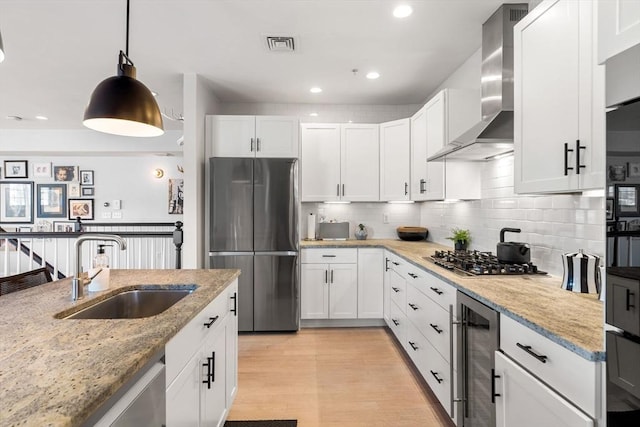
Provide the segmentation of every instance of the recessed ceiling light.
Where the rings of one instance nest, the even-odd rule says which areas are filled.
[[[317,117],[318,115],[318,113],[314,112],[313,112],[308,115],[312,117]]]
[[[310,90],[311,93],[318,93],[322,92],[322,89],[318,87],[312,87]]]
[[[40,120],[44,121],[48,120],[48,117],[42,115],[38,115],[34,117],[38,120]]]
[[[394,9],[393,14],[395,17],[400,18],[405,18],[411,15],[413,11],[413,9],[408,5],[399,5]]]
[[[366,78],[371,79],[376,79],[380,77],[380,74],[378,72],[372,71],[373,72],[369,72],[366,76]]]

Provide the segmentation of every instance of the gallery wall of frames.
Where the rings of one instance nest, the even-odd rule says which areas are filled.
[[[32,159],[7,159],[0,162],[0,226],[6,229],[14,229],[18,231],[74,231],[73,223],[79,218],[83,221],[98,220],[102,222],[110,222],[114,218],[122,219],[121,200],[127,200],[127,194],[132,194],[132,190],[122,183],[130,181],[131,186],[136,185],[135,179],[126,179],[127,169],[126,164],[117,174],[102,171],[103,176],[99,176],[94,169],[84,168],[62,159],[56,162],[36,161]],[[162,189],[146,188],[146,193],[161,192],[159,196],[164,198],[164,212],[154,215],[153,203],[147,203],[153,210],[137,216],[148,217],[151,221],[165,218],[176,219],[173,215],[182,214],[183,198],[183,179],[175,177],[166,179]],[[102,191],[108,199],[97,200],[98,191]],[[112,214],[114,200],[118,203],[117,210],[120,215]],[[119,187],[119,191],[116,196],[117,200],[113,198],[114,186]],[[149,183],[138,182],[138,186]],[[96,169],[103,165],[96,164]],[[145,218],[134,218],[139,221]],[[119,180],[114,179],[115,174]]]

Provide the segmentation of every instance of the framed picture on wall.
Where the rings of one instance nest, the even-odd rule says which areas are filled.
[[[54,176],[54,180],[59,182],[78,181],[78,166],[54,166],[53,168]]]
[[[614,198],[607,198],[606,201],[606,221],[610,221],[614,220],[615,213],[614,206]]]
[[[77,182],[71,182],[67,184],[69,197],[79,197],[80,195],[80,184]]]
[[[615,190],[615,201],[614,208],[616,217],[631,217],[640,216],[640,204],[639,195],[640,185],[624,184],[617,184]]]
[[[74,228],[75,222],[69,221],[54,221],[53,224],[53,231],[56,232],[73,232]]]
[[[68,216],[69,219],[74,219],[79,218],[87,220],[94,220],[94,199],[73,199],[69,198]]]
[[[84,196],[94,196],[94,187],[82,187],[81,190],[81,195]]]
[[[67,218],[67,205],[66,184],[37,184],[37,216],[40,218]]]
[[[33,178],[51,178],[52,170],[51,165],[52,167],[51,163],[47,162],[37,162],[39,163],[34,163],[32,167],[33,169]]]
[[[94,184],[94,171],[92,170],[81,170],[80,173],[80,184],[84,186],[93,186]]]
[[[640,163],[628,163],[628,176],[631,177],[640,177]]]
[[[33,182],[22,182],[0,181],[0,223],[33,223]]]
[[[169,179],[168,182],[169,186],[168,197],[168,214],[183,214],[183,189],[184,179]]]
[[[28,161],[24,160],[4,160],[4,179],[11,179],[28,178]]]
[[[609,165],[608,170],[608,177],[609,181],[616,182],[625,181],[627,176],[627,164],[621,165]]]

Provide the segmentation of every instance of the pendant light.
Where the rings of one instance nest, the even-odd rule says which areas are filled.
[[[120,51],[118,64],[117,75],[106,79],[99,84],[92,93],[89,103],[85,111],[83,123],[86,127],[98,131],[117,135],[139,137],[149,137],[158,136],[164,134],[161,112],[151,91],[142,83],[136,79],[136,69],[128,55],[129,51],[129,0],[127,0],[126,27],[126,52]]]

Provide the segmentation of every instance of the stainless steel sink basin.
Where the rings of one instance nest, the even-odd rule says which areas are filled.
[[[148,317],[156,315],[161,313],[188,295],[193,292],[194,288],[187,288],[183,289],[141,289],[125,291],[117,294],[72,314],[64,317],[66,319],[131,319]]]

